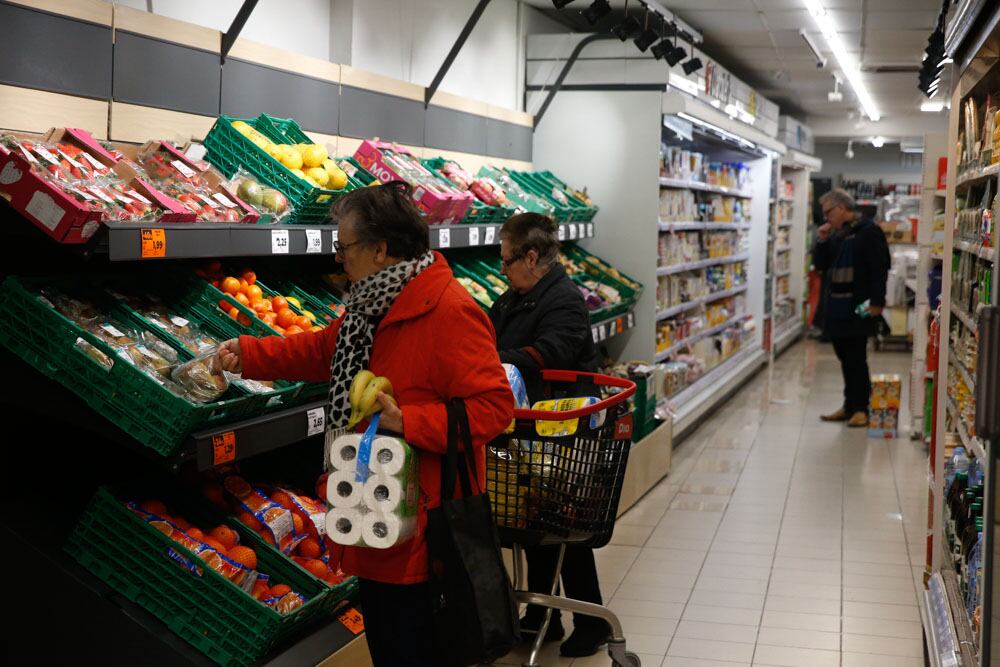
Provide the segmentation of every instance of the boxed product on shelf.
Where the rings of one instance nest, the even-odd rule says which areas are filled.
[[[749,167],[741,162],[711,162],[706,154],[677,147],[661,144],[661,154],[660,175],[669,178],[681,180],[701,182],[717,186],[743,190],[749,183]]]
[[[473,224],[502,223],[517,212],[517,208],[508,200],[506,193],[501,186],[488,177],[474,177],[453,160],[438,157],[421,160],[422,164],[435,175],[463,191],[471,192],[476,197],[462,222]]]
[[[485,164],[476,175],[481,178],[488,178],[495,182],[504,190],[508,200],[513,204],[526,211],[538,213],[551,217],[558,222],[566,221],[558,216],[556,208],[553,203],[542,197],[527,191],[509,173],[502,169]]]
[[[260,535],[201,501],[191,492],[161,480],[143,480],[116,487],[101,487],[92,498],[64,548],[71,557],[121,595],[145,608],[191,645],[220,665],[252,665],[276,644],[301,634],[309,625],[333,613],[340,601],[354,592],[355,580],[350,579],[332,588],[268,544]]]
[[[703,205],[696,200],[695,193],[689,190],[664,188],[660,190],[659,199],[659,218],[664,221],[704,221],[706,217]]]
[[[473,201],[473,196],[436,177],[421,164],[419,160],[403,147],[387,142],[365,140],[353,155],[357,161],[383,183],[395,180],[404,180],[413,187],[413,199],[418,208],[423,212],[429,222],[448,224],[462,220]]]

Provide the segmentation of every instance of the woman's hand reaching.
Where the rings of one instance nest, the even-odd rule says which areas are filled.
[[[235,338],[223,342],[219,347],[213,361],[213,370],[218,371],[224,370],[236,374],[242,373],[243,368],[239,340]]]
[[[382,406],[379,427],[383,429],[403,435],[403,415],[400,408],[393,398],[384,393],[380,392],[377,397],[380,404]]]

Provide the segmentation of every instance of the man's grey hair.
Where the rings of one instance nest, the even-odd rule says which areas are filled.
[[[835,188],[823,194],[819,200],[821,205],[828,203],[835,205],[842,205],[849,211],[853,211],[856,207],[856,203],[854,197],[845,190],[841,188]]]

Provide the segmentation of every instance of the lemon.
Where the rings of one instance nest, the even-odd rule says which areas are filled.
[[[232,123],[232,127],[245,136],[247,136],[255,130],[247,123],[241,120],[237,120]]]
[[[307,145],[302,153],[304,163],[306,167],[315,168],[321,167],[327,158],[327,152],[325,147],[316,144]]]
[[[267,151],[269,144],[267,140],[262,137],[251,136],[251,141],[256,145],[263,150]]]
[[[320,167],[312,167],[305,170],[306,176],[312,179],[321,187],[325,187],[330,179],[330,175],[325,170]]]
[[[338,190],[344,188],[348,183],[348,176],[343,170],[336,166],[332,169],[328,170],[329,178],[328,186],[329,188]]]
[[[291,296],[287,296],[286,301],[292,304],[301,311],[302,307],[301,302],[296,298]]]
[[[306,176],[304,172],[300,169],[292,169],[291,172],[298,177],[302,179],[306,179]]]
[[[282,164],[291,170],[301,170],[303,163],[302,156],[295,150],[290,148],[285,150],[281,156],[280,160]]]
[[[302,315],[308,318],[310,321],[315,322],[316,318],[315,314],[311,312],[306,310],[302,310]]]

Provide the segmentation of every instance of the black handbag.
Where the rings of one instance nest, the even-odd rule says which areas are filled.
[[[503,562],[488,495],[479,488],[472,452],[471,433],[464,400],[454,399],[447,404],[448,422],[448,450],[441,462],[441,505],[428,511],[426,535],[434,627],[438,649],[456,665],[489,663],[507,654],[520,640],[517,608],[511,583]],[[455,498],[456,476],[461,486],[461,497]]]

